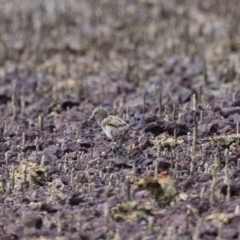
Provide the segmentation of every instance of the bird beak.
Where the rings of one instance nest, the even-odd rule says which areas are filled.
[[[94,118],[93,114],[89,119],[89,121],[92,121]]]

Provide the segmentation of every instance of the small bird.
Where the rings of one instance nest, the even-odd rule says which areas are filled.
[[[93,110],[92,115],[90,119],[95,119],[101,127],[109,139],[110,138],[114,143],[119,137],[121,140],[121,144],[124,139],[124,138],[129,131],[129,125],[124,121],[120,118],[115,116],[109,115],[108,111],[104,108],[100,106],[101,107],[98,107]]]

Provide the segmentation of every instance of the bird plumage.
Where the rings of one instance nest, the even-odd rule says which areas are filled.
[[[93,110],[91,119],[92,118],[96,118],[95,119],[101,127],[107,136],[109,138],[114,141],[116,141],[117,138],[124,138],[124,137],[127,133],[129,130],[129,126],[125,121],[118,117],[110,115],[106,109],[101,107],[98,107]]]

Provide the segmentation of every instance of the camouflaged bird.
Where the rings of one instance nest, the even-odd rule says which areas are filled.
[[[129,131],[129,127],[127,123],[120,118],[115,116],[109,115],[107,109],[100,107],[98,107],[93,110],[91,118],[92,119],[94,118],[98,123],[109,139],[110,138],[114,143],[119,137],[121,139],[121,143],[123,141],[125,136]]]

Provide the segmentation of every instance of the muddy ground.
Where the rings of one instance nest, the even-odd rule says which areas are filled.
[[[239,18],[240,6],[239,1],[193,0],[170,1],[144,0],[119,1],[101,0],[63,0],[55,1],[9,0],[1,1],[0,14],[0,160],[0,236],[1,240],[16,239],[137,239],[178,239],[182,240],[199,239],[240,239],[240,201],[240,165],[239,128],[240,117]],[[99,105],[106,107],[110,113],[122,117],[132,128],[123,146],[111,144],[95,121],[89,121],[92,110]],[[168,187],[173,188],[178,192],[174,196],[169,193]],[[167,189],[163,187],[161,176],[167,179]],[[135,192],[138,181],[144,182],[139,189]]]

